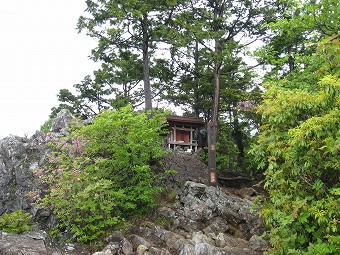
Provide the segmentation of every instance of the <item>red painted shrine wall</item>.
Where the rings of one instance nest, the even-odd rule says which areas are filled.
[[[190,141],[190,133],[189,131],[177,130],[176,131],[176,141],[184,141],[184,143],[189,143]]]

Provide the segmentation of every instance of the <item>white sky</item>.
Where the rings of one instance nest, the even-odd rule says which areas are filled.
[[[48,118],[51,108],[58,105],[56,96],[61,88],[72,89],[73,85],[83,80],[84,76],[92,73],[96,66],[88,57],[91,50],[96,44],[94,40],[84,34],[78,34],[76,27],[78,17],[83,14],[86,7],[85,0],[0,0],[0,139],[10,134],[22,136],[27,135],[32,136]]]

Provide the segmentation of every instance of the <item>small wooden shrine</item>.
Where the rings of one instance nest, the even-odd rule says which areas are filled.
[[[169,133],[167,139],[168,149],[181,149],[185,151],[189,151],[196,152],[199,145],[198,139],[200,138],[200,128],[204,128],[205,123],[202,117],[193,117],[171,116],[167,116],[166,118],[169,124]]]

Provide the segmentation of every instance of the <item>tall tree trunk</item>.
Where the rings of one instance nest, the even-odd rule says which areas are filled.
[[[218,134],[218,116],[219,112],[220,90],[220,76],[221,60],[219,60],[219,56],[222,50],[221,45],[222,41],[218,34],[222,30],[220,23],[218,19],[223,16],[223,11],[225,2],[218,0],[213,0],[209,2],[214,11],[213,17],[214,23],[212,29],[215,34],[214,43],[214,97],[211,121],[208,126],[208,156],[209,178],[209,185],[214,186],[218,185],[217,179],[216,162],[216,145]]]
[[[199,117],[200,112],[199,109],[199,94],[198,90],[199,84],[199,75],[198,77],[199,69],[198,71],[199,65],[198,46],[198,42],[196,39],[195,46],[195,53],[194,58],[195,62],[194,79],[194,85],[195,83],[194,92],[194,105],[193,105],[195,117]]]
[[[145,106],[145,110],[147,110],[152,109],[152,97],[151,93],[150,76],[150,70],[149,49],[149,37],[147,29],[147,17],[146,13],[143,17],[142,23],[143,39],[142,45],[143,55],[143,76],[144,86]]]
[[[216,161],[216,145],[218,129],[218,114],[219,110],[220,90],[220,63],[215,59],[214,76],[214,94],[213,111],[211,121],[208,125],[208,156],[209,178],[209,185],[213,186],[217,186],[217,182]],[[218,39],[215,39],[215,51],[216,57],[220,52],[220,43]]]

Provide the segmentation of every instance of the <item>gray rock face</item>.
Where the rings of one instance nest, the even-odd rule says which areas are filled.
[[[176,204],[176,203],[170,207],[163,207],[158,210],[159,215],[168,219],[172,224],[165,229],[151,222],[145,222],[139,228],[138,232],[140,237],[133,235],[128,239],[137,246],[137,244],[143,244],[150,251],[155,247],[164,247],[170,254],[191,255],[255,255],[262,254],[262,250],[266,247],[266,242],[258,242],[258,237],[262,232],[262,221],[254,214],[250,213],[251,201],[227,194],[221,188],[210,187],[200,183],[188,181],[184,186]]]
[[[188,181],[185,185],[183,194],[180,199],[183,207],[183,215],[177,219],[180,225],[182,221],[203,222],[211,229],[206,229],[206,231],[222,232],[231,232],[238,237],[248,239],[255,234],[260,234],[261,229],[258,229],[259,219],[256,215],[249,212],[252,205],[251,202],[234,196],[228,195],[220,189],[202,184]],[[217,225],[215,221],[219,221]],[[235,231],[239,232],[236,235]]]
[[[160,214],[172,220],[174,226],[189,232],[202,230],[205,233],[227,233],[239,238],[248,239],[255,234],[261,235],[264,230],[262,220],[255,214],[250,213],[250,209],[252,205],[251,201],[227,194],[219,188],[212,187],[199,183],[187,181],[179,197],[179,201],[178,208],[170,208],[166,207],[160,208]]]
[[[56,250],[49,246],[49,238],[47,234],[43,232],[30,232],[25,234],[19,235],[11,234],[0,232],[0,254],[9,255],[25,254],[30,255],[47,255],[45,254],[57,255],[61,254]]]
[[[266,243],[255,234],[249,239],[245,238],[252,233],[261,231],[252,225],[256,216],[249,213],[250,202],[226,194],[218,188],[210,187],[200,183],[187,182],[183,188],[183,193],[173,208],[162,208],[158,211],[160,216],[168,216],[174,223],[166,229],[151,222],[144,222],[128,236],[124,236],[122,232],[116,231],[104,240],[108,243],[103,250],[92,254],[96,255],[130,255],[134,254],[147,255],[261,255]],[[54,251],[48,244],[45,234],[37,233],[32,234],[16,235],[1,233],[0,238],[0,254],[19,254],[18,251],[28,254],[91,254],[89,253],[77,252],[73,244]],[[240,228],[236,231],[235,224]]]
[[[39,189],[39,184],[33,174],[33,170],[42,165],[49,152],[46,146],[46,136],[37,131],[36,134],[29,138],[25,137],[25,138],[12,135],[4,138],[0,140],[0,216],[4,213],[19,210],[26,210],[30,208],[30,199],[25,195],[31,191],[35,191]],[[66,129],[70,120],[74,118],[68,110],[62,110],[52,122],[51,134],[48,136],[59,136],[60,132],[67,133]]]
[[[200,183],[204,183],[207,181],[208,173],[208,167],[201,161],[197,155],[191,155],[184,153],[174,151],[169,153],[165,156],[163,160],[165,169],[172,169],[178,172],[170,176],[166,176],[164,183],[167,187],[171,187],[171,186],[175,189],[181,189],[186,181],[191,181]]]
[[[43,139],[41,133],[37,133],[31,138],[24,138],[16,136],[10,136],[0,140],[0,215],[8,210],[8,212],[22,209],[24,210],[29,208],[29,200],[26,196],[27,192],[37,189],[39,185],[35,178],[34,178],[32,170],[36,167],[38,167],[45,154],[42,142]]]
[[[107,247],[100,253],[95,253],[96,255],[105,254],[111,254],[174,255],[260,255],[267,244],[256,235],[251,233],[261,233],[262,230],[258,228],[257,224],[259,219],[254,214],[250,213],[251,202],[243,199],[226,194],[221,189],[207,186],[203,184],[191,182],[186,182],[183,188],[182,194],[172,208],[163,207],[158,210],[159,216],[164,216],[172,221],[171,225],[164,228],[152,222],[148,221],[143,222],[133,233],[125,238],[119,231],[109,237],[111,247],[117,247],[108,250]],[[128,246],[128,250],[123,248]]]
[[[58,133],[65,133],[70,121],[74,118],[70,111],[66,109],[64,109],[60,111],[54,119],[51,126],[51,132]]]

